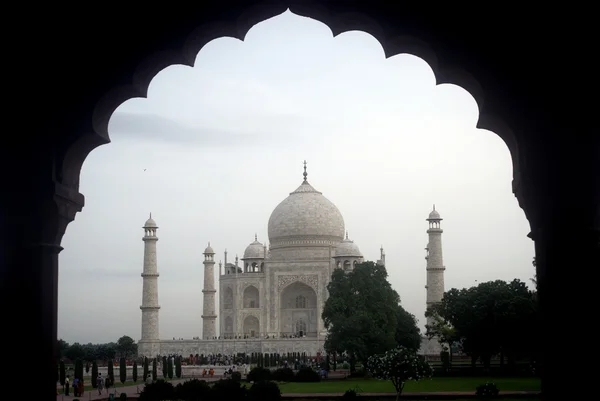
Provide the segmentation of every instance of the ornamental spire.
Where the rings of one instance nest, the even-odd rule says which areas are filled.
[[[305,159],[304,161],[304,171],[303,175],[304,179],[304,182],[307,182],[307,163]]]

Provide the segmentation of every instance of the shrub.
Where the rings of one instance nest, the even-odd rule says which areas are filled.
[[[298,382],[319,382],[321,379],[320,374],[315,371],[311,368],[307,367],[303,367],[296,373],[295,377],[295,381]]]
[[[126,363],[126,359],[123,357],[121,357],[120,360],[120,364],[119,368],[120,374],[120,380],[122,384],[124,384],[126,380],[127,374]]]
[[[137,383],[138,378],[138,374],[137,367],[138,369],[137,362],[137,361],[134,361],[132,372],[132,378],[134,383]]]
[[[499,394],[499,390],[496,385],[496,384],[491,382],[487,382],[487,383],[481,385],[476,388],[476,394],[477,398],[482,399],[488,399],[497,397]]]
[[[147,357],[144,357],[143,368],[143,381],[145,382],[148,376],[149,372],[149,361]]]
[[[368,378],[373,376],[363,367],[364,368],[360,368],[355,371],[350,373],[348,376],[350,378]]]
[[[163,380],[156,380],[155,382],[150,384],[146,384],[139,397],[139,401],[155,401],[172,400],[175,396],[175,392],[174,388],[172,384]]]
[[[442,368],[443,372],[447,372],[449,371],[451,366],[450,359],[450,355],[448,351],[443,351],[440,353],[440,357],[442,364]]]
[[[214,400],[243,400],[246,396],[247,389],[239,382],[231,380],[223,380],[223,379],[214,383],[211,389],[210,398]]]
[[[209,399],[209,395],[211,391],[211,389],[207,382],[203,380],[194,379],[178,384],[175,388],[175,395],[177,399],[184,401],[200,401]]]
[[[242,377],[240,372],[238,371],[232,372],[231,379],[238,382],[242,380]]]
[[[372,356],[368,358],[367,366],[369,371],[377,378],[383,380],[391,380],[397,392],[397,398],[399,398],[404,388],[405,383],[410,380],[417,381],[422,379],[431,377],[432,373],[432,367],[425,361],[423,356],[417,355],[415,351],[407,348],[403,346],[399,346],[382,354]]]
[[[253,382],[261,381],[266,380],[270,380],[271,378],[271,371],[268,369],[260,367],[256,367],[252,369],[251,369],[249,373],[247,375],[247,380]]]
[[[84,371],[83,362],[81,359],[77,359],[75,363],[74,378],[83,379],[83,373]]]
[[[347,363],[345,361],[342,365],[342,369],[349,369],[350,367],[351,366]]]
[[[98,367],[96,361],[94,361],[92,367],[91,379],[91,383],[93,388],[97,388]]]
[[[113,361],[111,358],[108,362],[108,370],[107,374],[111,385],[114,384],[114,370]]]
[[[127,399],[127,394],[123,392],[121,393],[120,394],[120,400],[122,401],[126,401]]]
[[[250,401],[281,401],[281,394],[280,390],[278,386],[275,382],[269,381],[259,381],[254,383],[251,387],[248,392],[248,397]]]
[[[295,376],[294,371],[290,368],[280,368],[272,372],[272,380],[282,382],[292,382],[295,380]]]
[[[175,375],[177,378],[181,378],[182,374],[181,362],[181,358],[179,356],[175,358]]]

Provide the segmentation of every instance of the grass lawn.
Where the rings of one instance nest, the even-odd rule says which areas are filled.
[[[470,391],[474,392],[477,386],[488,381],[494,382],[498,387],[500,391],[540,391],[540,380],[536,378],[510,378],[458,377],[435,377],[431,379],[423,380],[416,382],[409,382],[405,385],[404,392],[433,392],[456,391]],[[396,392],[391,381],[382,381],[374,379],[348,379],[337,381],[326,381],[311,383],[279,383],[280,390],[283,394],[288,393],[342,393],[349,389],[353,389],[358,392],[370,392],[374,393],[383,392]]]

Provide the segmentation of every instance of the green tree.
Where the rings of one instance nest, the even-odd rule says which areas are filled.
[[[137,346],[132,338],[128,336],[123,336],[117,340],[117,349],[121,357],[126,358],[131,355],[135,355],[137,352]]]
[[[62,359],[66,357],[66,353],[69,348],[69,344],[65,341],[59,338],[57,348],[59,354],[59,358]]]
[[[120,367],[119,365],[120,373],[120,380],[122,384],[124,384],[126,380],[127,376],[126,364],[126,360],[125,357],[121,357],[120,360]]]
[[[432,376],[432,369],[422,356],[417,355],[415,351],[402,346],[400,346],[383,354],[373,355],[367,360],[367,368],[376,378],[384,380],[391,380],[396,390],[396,400],[400,400],[399,399],[407,381],[412,380],[417,381]]]
[[[153,358],[152,367],[152,380],[155,382],[157,379],[157,362],[156,358]]]
[[[147,378],[149,373],[149,361],[147,357],[144,357],[143,370],[143,379],[145,382]]]
[[[181,378],[182,372],[181,361],[181,357],[177,356],[175,360],[176,365],[175,366],[175,374],[177,378]]]
[[[137,361],[134,361],[132,373],[133,382],[136,383],[137,383],[138,378],[138,374],[137,367],[138,369],[137,362]]]
[[[460,290],[452,289],[444,294],[442,301],[436,306],[429,308],[428,314],[435,314],[439,316],[443,325],[451,326],[456,332],[456,336],[463,351],[471,356],[473,365],[479,357],[485,368],[489,368],[491,357],[500,353],[502,364],[506,355],[513,361],[518,357],[531,356],[532,350],[536,350],[537,324],[537,303],[533,292],[528,289],[525,283],[516,279],[509,283],[499,280],[482,283],[475,287]]]
[[[168,357],[167,361],[168,363],[168,378],[171,379],[173,378],[173,357]]]
[[[63,387],[65,384],[66,374],[66,370],[64,361],[62,360],[60,360],[60,364],[59,369],[60,370],[59,377],[60,383]]]
[[[114,385],[115,381],[114,380],[114,364],[112,359],[109,359],[108,364],[108,375],[107,373],[111,385]]]
[[[387,351],[395,346],[396,340],[398,295],[387,280],[387,272],[385,267],[369,261],[356,265],[352,271],[346,272],[340,269],[334,271],[330,282],[327,287],[329,295],[324,307],[322,315],[325,327],[328,331],[325,343],[325,349],[329,352],[345,352],[349,355],[351,371],[354,371],[357,360],[366,361],[369,356]]]
[[[90,365],[88,361],[86,361],[85,366],[85,372],[88,373],[89,373],[90,367]]]
[[[164,356],[162,358],[162,370],[163,378],[165,378],[165,380],[168,376],[168,365],[167,358],[168,357]]]
[[[66,351],[65,352],[65,356],[71,361],[75,361],[78,359],[82,359],[85,355],[85,351],[84,347],[80,344],[79,343],[75,343],[71,345],[70,345]]]
[[[414,315],[408,312],[399,304],[396,312],[397,324],[395,336],[396,343],[398,346],[402,346],[415,351],[419,350],[421,343],[421,333]]]
[[[425,314],[427,318],[431,318],[429,324],[426,324],[426,335],[430,340],[436,338],[441,346],[443,351],[449,351],[449,361],[451,364],[452,358],[452,352],[454,345],[460,341],[460,339],[455,328],[453,327],[445,320],[440,315],[440,310],[443,304],[432,304],[427,310]]]
[[[96,361],[94,361],[92,365],[91,382],[93,388],[97,388],[97,382],[98,370],[98,366]]]

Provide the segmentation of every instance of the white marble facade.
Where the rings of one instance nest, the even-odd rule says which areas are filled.
[[[300,186],[279,204],[271,214],[268,225],[269,245],[259,242],[257,236],[247,247],[240,261],[236,256],[234,264],[227,261],[227,251],[224,251],[224,262],[218,265],[218,291],[214,295],[214,252],[210,246],[205,250],[205,271],[203,325],[204,334],[200,340],[183,340],[139,341],[138,354],[145,356],[154,356],[158,354],[204,354],[250,352],[276,353],[303,352],[313,356],[322,351],[326,334],[321,315],[327,295],[326,287],[335,268],[351,269],[364,260],[360,250],[348,237],[342,215],[335,205],[308,183],[305,164],[304,179]],[[216,296],[219,300],[219,324],[218,333],[212,329],[216,317],[214,313]],[[158,321],[155,330],[143,327],[142,332],[151,331],[153,339],[158,336]],[[385,264],[385,256],[382,248],[379,263]]]

